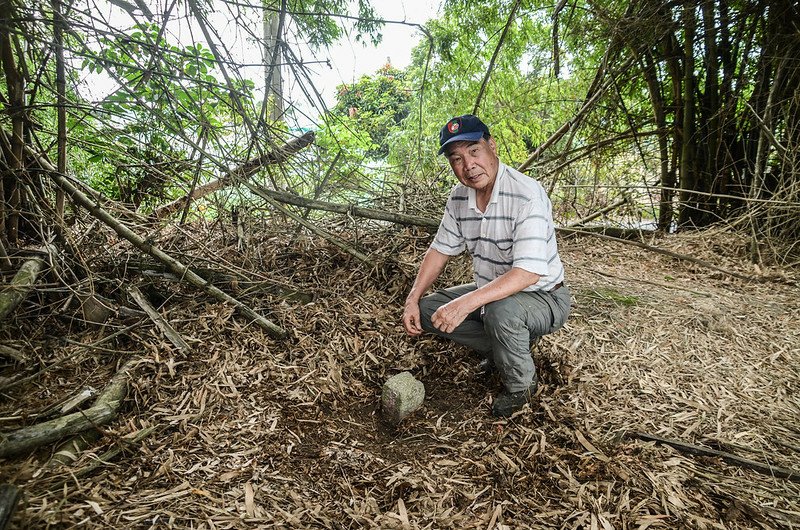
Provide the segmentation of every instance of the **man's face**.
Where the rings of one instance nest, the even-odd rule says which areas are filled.
[[[462,184],[475,190],[487,192],[491,191],[498,172],[499,162],[496,150],[496,143],[491,137],[488,141],[483,138],[475,142],[455,142],[447,147],[446,156],[455,175]]]

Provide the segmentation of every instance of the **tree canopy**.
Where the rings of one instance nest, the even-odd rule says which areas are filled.
[[[459,0],[444,1],[439,16],[419,28],[420,39],[410,66],[402,71],[390,66],[339,87],[336,101],[327,109],[301,55],[332,44],[347,31],[366,44],[379,40],[382,24],[371,5],[361,0],[352,13],[345,1],[173,4],[156,14],[144,3],[115,2],[111,8],[83,2],[30,5],[9,1],[2,42],[7,130],[2,225],[7,244],[17,240],[20,223],[35,231],[36,217],[18,215],[57,191],[44,179],[30,184],[14,172],[26,168],[25,149],[62,162],[61,169],[108,198],[151,211],[257,155],[262,155],[315,128],[319,146],[264,172],[270,187],[377,202],[410,186],[441,190],[435,144],[439,125],[454,115],[475,111],[489,123],[506,162],[537,172],[559,198],[564,219],[578,218],[623,196],[631,198],[625,217],[650,219],[663,231],[701,227],[746,218],[754,238],[754,260],[762,238],[791,239],[797,235],[796,197],[797,83],[797,6],[791,2],[691,1],[679,5],[645,1],[608,3],[475,2]],[[88,99],[87,83],[110,87],[98,102]],[[263,33],[251,29],[260,20],[278,22]],[[266,43],[249,47],[249,58],[234,49],[247,43]],[[291,94],[280,89],[284,73],[293,87]],[[273,92],[264,92],[265,78],[272,81]],[[41,190],[32,196],[24,190],[31,185]]]

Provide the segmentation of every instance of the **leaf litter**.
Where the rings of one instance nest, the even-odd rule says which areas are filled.
[[[232,279],[225,287],[289,331],[290,339],[278,342],[225,306],[137,262],[122,279],[118,274],[133,262],[129,248],[111,240],[86,259],[98,270],[97,287],[107,298],[125,301],[123,282],[136,282],[192,349],[181,354],[145,316],[120,312],[103,327],[80,324],[62,312],[40,313],[28,303],[19,336],[22,345],[43,367],[67,356],[70,360],[2,394],[0,421],[4,432],[36,422],[36,414],[88,387],[100,388],[131,355],[141,356],[122,413],[72,465],[44,469],[52,448],[1,462],[2,481],[20,486],[23,495],[10,526],[69,528],[557,528],[561,529],[734,528],[795,528],[800,526],[800,486],[796,481],[774,478],[712,458],[696,457],[633,437],[638,432],[721,450],[775,466],[800,470],[800,397],[798,393],[800,306],[794,270],[775,271],[769,282],[742,257],[746,243],[730,234],[670,236],[658,245],[754,275],[751,283],[638,248],[591,238],[562,238],[561,247],[575,306],[564,329],[539,341],[533,350],[542,384],[533,404],[506,421],[491,417],[491,398],[499,389],[499,381],[475,376],[476,357],[470,351],[433,337],[407,338],[400,323],[403,300],[429,240],[424,231],[381,227],[337,228],[381,263],[372,271],[326,242],[272,225],[251,230],[246,246],[230,242],[232,229],[204,228],[160,235],[184,256],[216,256],[202,265],[225,270]],[[382,422],[379,407],[382,382],[407,369],[426,385],[424,407],[395,428]],[[470,281],[469,263],[463,257],[450,263],[439,285]],[[127,326],[132,328],[95,350],[84,348]],[[287,290],[304,294],[301,298],[280,295]]]

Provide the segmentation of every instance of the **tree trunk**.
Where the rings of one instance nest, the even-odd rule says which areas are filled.
[[[694,131],[695,106],[694,61],[694,42],[696,22],[695,15],[695,5],[693,0],[689,0],[684,3],[683,10],[683,26],[684,32],[683,55],[684,64],[683,81],[683,112],[680,181],[680,192],[681,208],[679,222],[681,226],[689,226],[696,218],[696,206],[693,192],[697,185],[697,177],[695,160]]]
[[[8,93],[8,113],[11,118],[11,131],[9,157],[6,162],[11,171],[3,176],[4,197],[0,197],[6,207],[2,221],[5,222],[5,234],[8,240],[15,244],[18,238],[20,202],[20,178],[23,168],[24,130],[25,92],[24,78],[16,66],[10,28],[7,24],[14,19],[10,0],[1,0],[0,5],[0,17],[6,21],[0,29],[0,57],[5,75],[5,82]]]
[[[264,41],[265,73],[265,104],[269,110],[269,122],[274,123],[282,119],[284,113],[281,56],[282,37],[286,7],[286,0],[282,0],[280,13],[264,9],[263,25]]]
[[[657,223],[658,229],[665,232],[669,231],[673,218],[673,211],[672,202],[674,195],[674,183],[671,179],[669,168],[670,157],[668,141],[669,133],[667,126],[666,112],[664,103],[664,99],[658,79],[654,61],[651,54],[647,52],[644,56],[644,73],[650,95],[654,117],[658,131],[659,161],[660,171],[659,182],[661,189],[660,193],[659,212]]]
[[[61,8],[61,0],[53,0],[53,20],[54,42],[56,50],[56,81],[57,103],[57,170],[64,175],[66,171],[67,149],[66,118],[66,88],[63,37],[63,27],[64,23]],[[60,225],[63,218],[65,202],[64,190],[58,189],[55,202],[56,214]]]
[[[723,162],[719,159],[724,156],[719,149],[721,138],[721,121],[719,93],[719,73],[717,39],[717,27],[715,19],[714,0],[702,0],[703,30],[705,49],[704,63],[705,79],[700,127],[702,132],[699,136],[703,138],[702,146],[704,165],[701,178],[703,191],[712,192],[717,188],[717,179]],[[702,201],[701,207],[704,226],[711,223],[716,218],[719,211],[719,204],[717,199],[707,196]]]

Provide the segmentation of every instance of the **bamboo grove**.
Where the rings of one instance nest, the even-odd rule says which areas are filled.
[[[265,46],[264,75],[270,87],[279,74],[299,79],[304,97],[325,108],[291,41],[303,40],[321,48],[342,34],[341,24],[355,20],[355,31],[374,38],[382,24],[362,2],[362,13],[347,16],[345,2],[268,2],[249,4],[250,18],[227,2],[101,3],[55,0],[51,2],[4,0],[0,4],[0,101],[4,110],[0,123],[0,259],[5,270],[13,269],[9,255],[55,241],[68,253],[79,253],[64,236],[70,221],[87,210],[75,204],[75,190],[112,211],[122,224],[185,222],[191,200],[228,186],[258,173],[269,188],[318,199],[336,184],[332,169],[343,164],[342,148],[324,142],[335,135],[317,132],[315,150],[295,155],[314,141],[313,132],[294,130],[280,114],[293,103],[280,91],[259,97],[212,23],[215,11],[238,13],[231,22]],[[657,160],[645,184],[656,205],[655,214],[659,230],[702,228],[723,221],[751,235],[753,260],[774,241],[795,241],[800,233],[800,63],[800,13],[795,2],[710,0],[609,2],[560,1],[555,7],[530,1],[488,2],[490,9],[465,0],[452,0],[442,5],[442,19],[426,28],[414,64],[404,73],[415,92],[404,111],[393,109],[399,138],[416,133],[415,144],[431,143],[444,112],[478,110],[512,129],[535,122],[541,109],[503,107],[503,90],[524,91],[543,80],[541,72],[516,79],[514,87],[501,87],[501,79],[533,48],[548,51],[548,77],[557,78],[566,70],[585,73],[582,101],[562,107],[558,123],[547,123],[542,141],[527,141],[517,166],[561,167],[622,145],[630,156]],[[164,30],[168,20],[179,15],[196,21],[201,31],[190,44],[170,42]],[[117,87],[100,102],[84,99],[78,87],[100,71]],[[476,71],[452,90],[444,81],[464,49]],[[133,24],[118,26],[104,15],[112,5],[129,13]],[[319,119],[320,129],[358,124],[332,113]],[[446,21],[481,27],[454,36]],[[402,147],[391,146],[373,151],[403,159]],[[419,168],[404,157],[407,175]],[[342,172],[337,169],[339,184],[352,184]],[[457,39],[478,39],[472,49]],[[533,23],[540,33],[522,31]],[[232,209],[220,204],[219,214]]]

